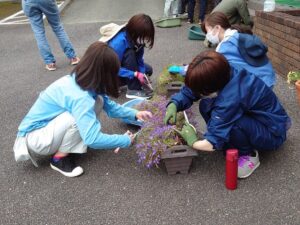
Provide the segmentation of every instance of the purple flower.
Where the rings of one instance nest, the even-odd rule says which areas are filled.
[[[155,96],[152,101],[146,101],[141,104],[136,108],[139,110],[148,110],[153,113],[153,117],[145,122],[142,126],[140,135],[137,138],[137,140],[134,146],[138,155],[138,163],[140,163],[146,167],[149,168],[156,166],[160,163],[161,155],[166,149],[170,147],[180,143],[182,139],[178,137],[177,133],[173,130],[173,126],[163,124],[163,120],[166,110],[166,106],[169,100],[165,97],[159,96]],[[194,118],[192,111],[190,109],[186,111],[191,122],[194,124],[194,121],[191,119]],[[177,129],[181,129],[180,127]]]

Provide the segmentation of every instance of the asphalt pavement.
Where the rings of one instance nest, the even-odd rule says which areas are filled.
[[[76,160],[85,170],[85,174],[77,178],[66,178],[51,169],[47,157],[39,159],[39,169],[27,162],[18,164],[14,161],[12,149],[19,123],[28,111],[40,92],[52,82],[71,71],[72,67],[62,52],[56,39],[47,25],[49,41],[57,60],[58,69],[54,72],[47,72],[39,55],[34,37],[29,25],[0,26],[0,114],[1,118],[0,127],[0,200],[1,204],[0,217],[0,225],[26,224],[30,225],[41,224],[55,225],[104,224],[124,225],[143,224],[161,224],[180,225],[184,224],[233,225],[261,224],[265,225],[300,224],[300,150],[300,137],[299,107],[295,99],[295,90],[290,89],[283,78],[277,76],[278,82],[274,90],[294,122],[288,133],[288,141],[277,151],[260,154],[261,165],[251,177],[238,181],[238,188],[234,191],[227,191],[224,185],[225,171],[225,161],[222,153],[200,153],[188,175],[180,175],[168,176],[164,169],[147,169],[137,165],[137,156],[132,149],[122,150],[118,155],[110,151],[90,151]],[[83,0],[74,0],[62,15],[66,30],[79,56],[83,55],[86,48],[99,38],[99,27],[111,19],[120,22],[138,11],[142,12],[146,11],[155,18],[162,12],[163,1],[142,1],[138,4],[131,0],[114,1],[94,0],[87,3]],[[171,63],[189,63],[195,55],[205,49],[201,42],[187,40],[188,25],[184,23],[182,27],[167,29],[157,28],[154,48],[145,52],[145,61],[154,67],[154,81],[163,67]],[[122,133],[133,128],[117,120],[110,120],[102,114],[103,131],[110,133]],[[101,15],[115,15],[107,20],[97,16],[96,11]],[[116,101],[122,103],[126,100],[124,95]],[[101,7],[100,2],[111,8]],[[73,15],[77,15],[76,22]]]

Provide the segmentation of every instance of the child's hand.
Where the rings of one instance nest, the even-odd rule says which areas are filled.
[[[131,143],[132,144],[133,144],[135,137],[137,136],[128,130],[125,134],[126,134],[130,137]]]
[[[134,134],[128,130],[129,131],[126,131],[124,135],[128,135],[131,141],[131,145],[132,144],[135,138],[135,134]],[[114,151],[115,155],[116,154],[119,152],[120,148],[121,147],[117,147]]]
[[[152,118],[152,113],[148,111],[138,111],[136,115],[136,118],[139,120],[144,121],[149,119]]]

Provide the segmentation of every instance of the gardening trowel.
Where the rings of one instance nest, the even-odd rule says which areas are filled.
[[[195,127],[190,123],[186,113],[184,110],[183,112],[186,123],[194,129],[195,133],[197,132]]]

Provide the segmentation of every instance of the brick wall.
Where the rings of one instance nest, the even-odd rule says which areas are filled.
[[[289,71],[296,70],[300,70],[300,10],[289,10],[285,11],[266,12],[260,11],[256,11],[256,15],[254,20],[255,24],[254,29],[254,33],[261,37],[263,41],[269,48],[268,55],[272,62],[275,70],[279,75],[286,76]]]

